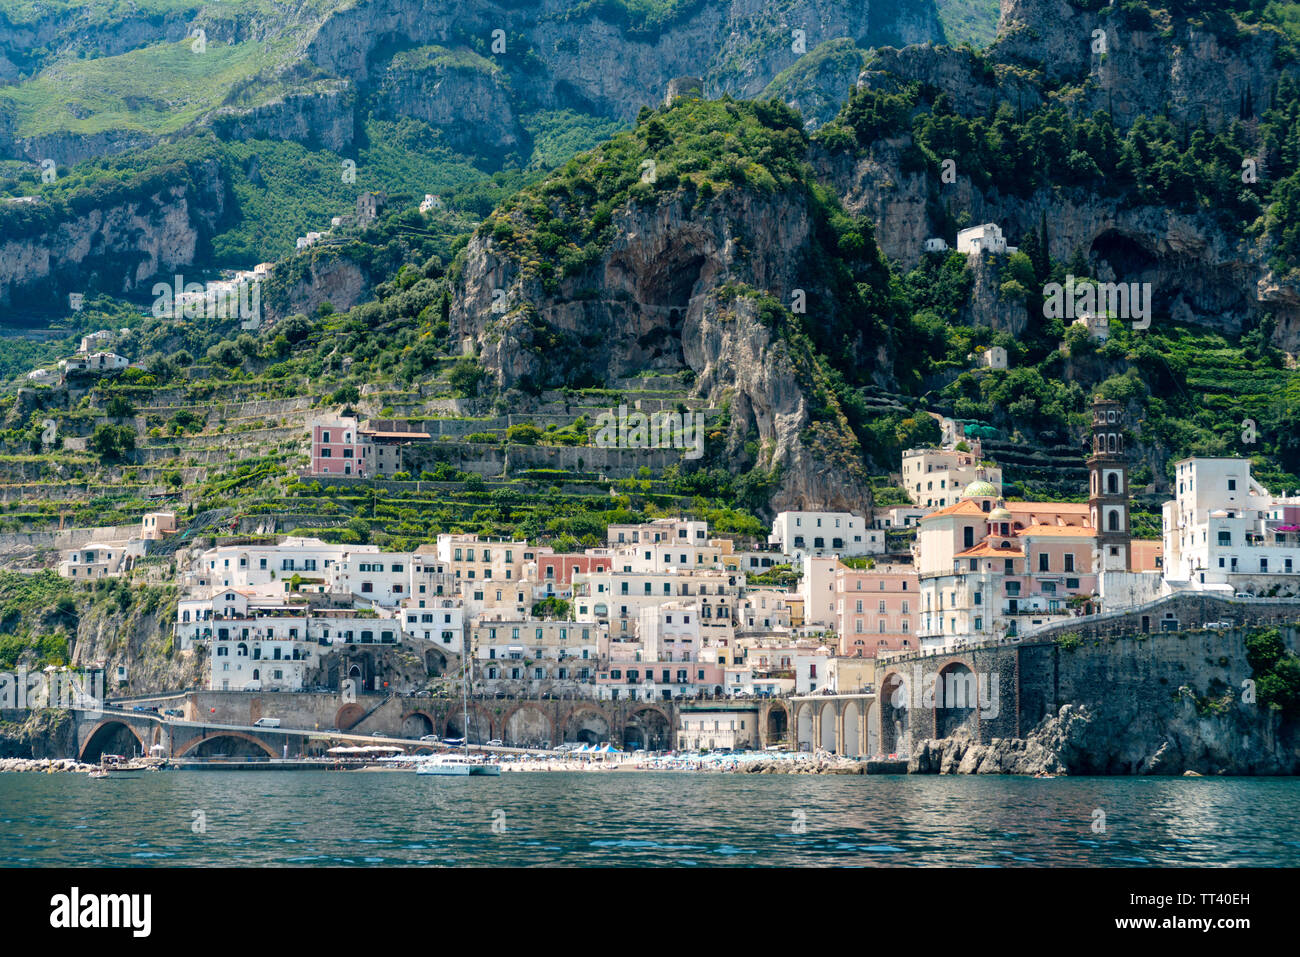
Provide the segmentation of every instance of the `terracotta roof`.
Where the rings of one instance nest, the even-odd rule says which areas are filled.
[[[404,432],[382,431],[373,431],[362,429],[357,430],[363,435],[367,435],[374,439],[390,440],[406,440],[429,439],[431,434],[424,432]]]
[[[1024,557],[1023,550],[1015,546],[1005,548],[995,547],[985,541],[969,549],[958,553],[953,557],[960,558],[999,557]]]
[[[1032,524],[1025,528],[1017,531],[1019,536],[1061,536],[1096,537],[1096,530],[1089,526],[1042,524]]]
[[[937,517],[955,514],[988,516],[977,503],[971,500],[964,499],[952,505],[946,506],[919,518],[921,522]]]

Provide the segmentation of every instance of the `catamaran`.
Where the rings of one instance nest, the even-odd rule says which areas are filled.
[[[468,690],[467,669],[469,653],[466,646],[463,655],[462,683],[463,695],[463,737],[458,743],[464,748],[461,754],[446,753],[421,760],[416,768],[417,774],[456,776],[476,775],[497,776],[501,775],[501,765],[485,760],[480,756],[471,758],[468,751]]]

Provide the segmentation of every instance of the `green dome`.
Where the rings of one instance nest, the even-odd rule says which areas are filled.
[[[984,497],[998,497],[998,492],[996,487],[987,481],[978,480],[969,484],[962,493],[961,499]]]

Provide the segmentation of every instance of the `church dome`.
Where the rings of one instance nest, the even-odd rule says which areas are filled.
[[[1011,522],[1013,517],[1011,511],[1001,506],[992,510],[989,515],[989,521],[994,522]]]
[[[976,480],[967,485],[961,496],[962,499],[989,497],[997,497],[998,492],[995,486],[986,481],[980,480]]]

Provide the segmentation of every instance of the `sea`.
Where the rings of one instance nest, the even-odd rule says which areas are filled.
[[[778,775],[662,772],[538,772],[462,778],[392,772],[175,770],[96,780],[81,774],[0,773],[0,865],[10,867],[79,866],[676,866],[1019,867],[1300,866],[1300,778],[1224,778]]]

